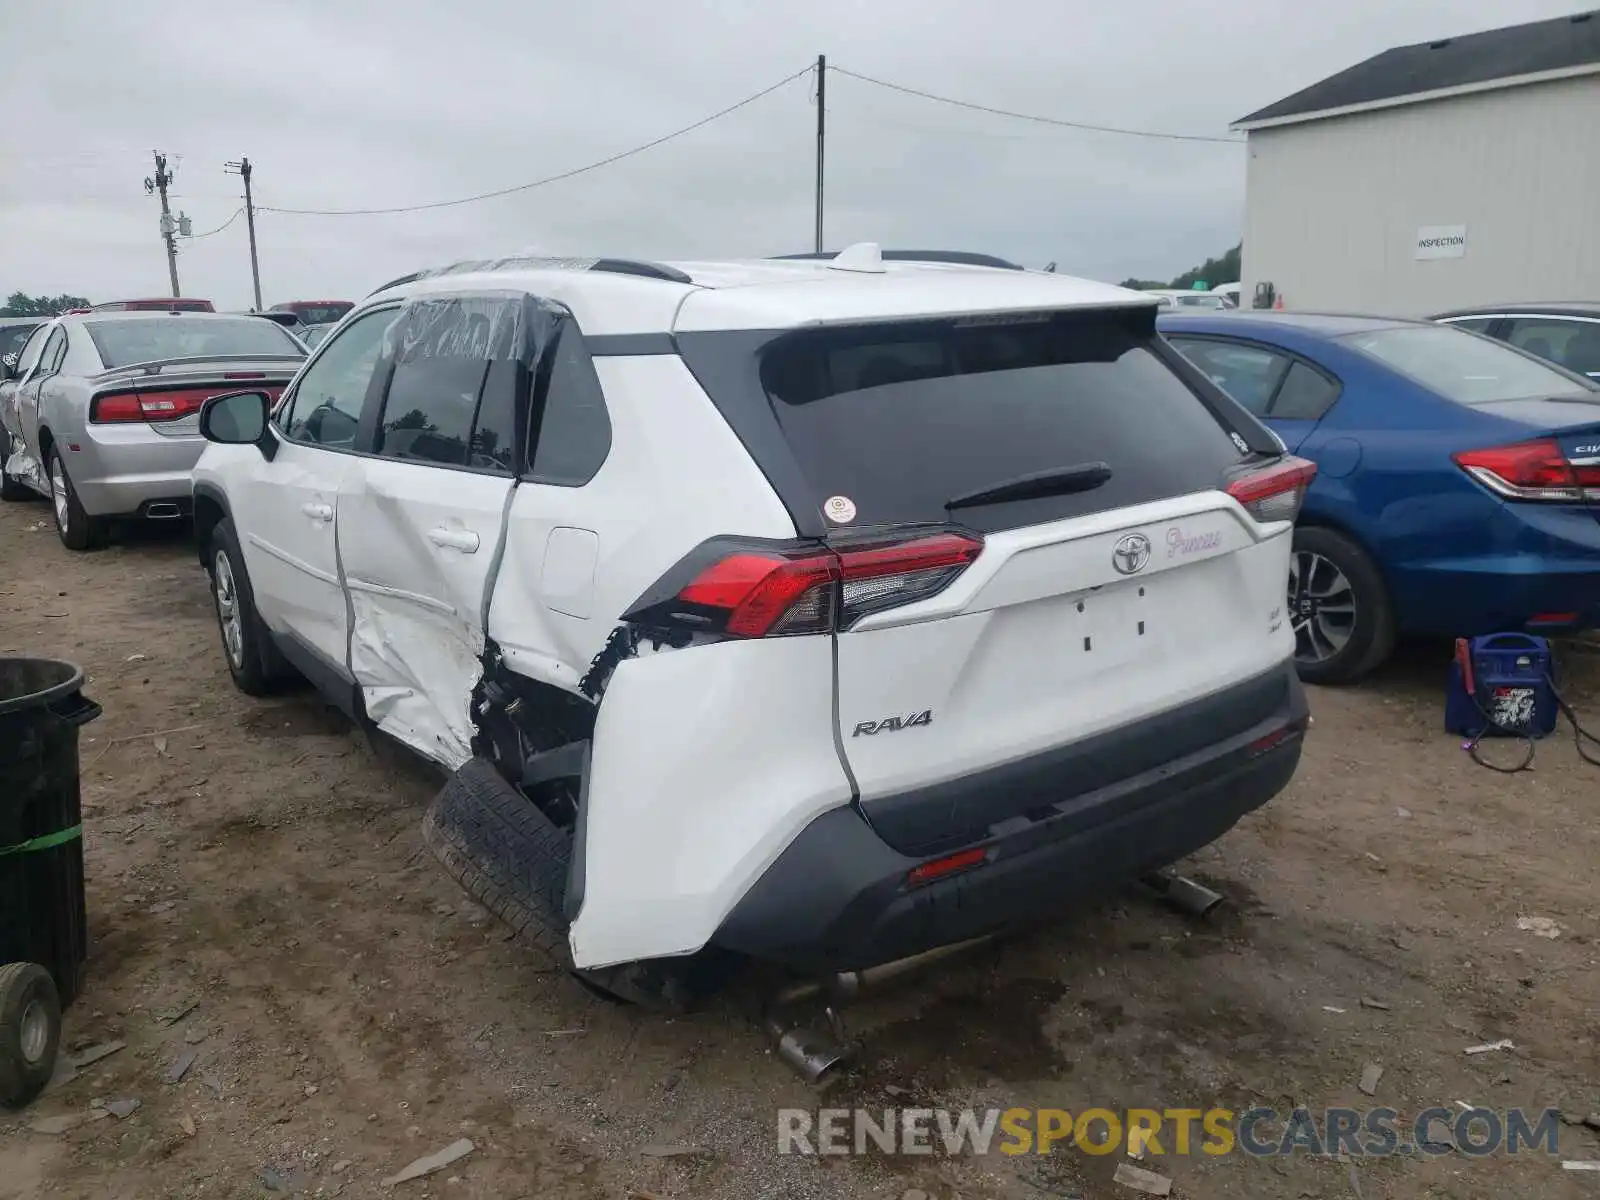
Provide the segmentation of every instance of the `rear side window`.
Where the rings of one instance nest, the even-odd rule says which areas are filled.
[[[556,343],[549,352],[548,371],[543,391],[543,401],[533,439],[530,469],[531,481],[558,486],[578,487],[590,482],[608,456],[611,444],[611,427],[599,378],[576,323],[569,319],[562,322]]]
[[[1288,364],[1288,359],[1263,348],[1218,340],[1173,337],[1168,340],[1220,387],[1257,416],[1265,416],[1270,402]]]
[[[1110,467],[1110,479],[1090,490],[957,509],[958,520],[981,530],[1020,526],[1212,488],[1241,452],[1219,420],[1163,360],[1143,309],[1138,313],[1060,313],[806,330],[780,337],[767,348],[760,367],[760,381],[819,507],[832,497],[847,498],[856,511],[855,526],[946,521],[949,501],[1034,475],[1100,462]]]
[[[1344,336],[1346,344],[1409,377],[1439,395],[1469,406],[1500,401],[1592,393],[1585,384],[1500,344],[1440,325],[1388,327]]]
[[[448,466],[510,471],[514,453],[513,424],[516,365],[517,302],[492,298],[448,297],[410,303],[387,334],[385,355],[393,364],[383,404],[374,451],[382,456]]]
[[[66,335],[62,327],[57,326],[51,333],[44,347],[39,364],[39,372],[41,376],[47,376],[58,372],[66,351]]]
[[[1299,361],[1293,361],[1273,401],[1269,417],[1290,420],[1319,420],[1338,397],[1339,389],[1337,385],[1314,369]]]

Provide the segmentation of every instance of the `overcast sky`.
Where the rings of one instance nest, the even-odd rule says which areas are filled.
[[[177,166],[173,202],[205,234],[240,207],[240,181],[221,170],[227,159],[252,159],[257,205],[308,209],[367,208],[428,203],[516,185],[576,167],[670,132],[755,92],[827,53],[831,65],[989,106],[1113,126],[1225,137],[1229,122],[1388,47],[1579,10],[1583,0],[1245,0],[1105,4],[1099,0],[811,0],[781,5],[768,0],[598,0],[594,3],[384,0],[67,0],[0,5],[0,294],[73,292],[97,300],[168,293],[156,200],[143,193],[157,147]],[[1243,221],[1244,157],[1240,146],[1151,140],[1057,129],[956,109],[829,73],[826,243],[979,249],[1101,280],[1172,276],[1235,243]],[[258,215],[263,300],[358,297],[398,274],[462,257],[522,251],[671,258],[764,255],[812,248],[815,86],[809,74],[729,116],[663,146],[574,179],[480,203],[395,216]],[[242,217],[220,233],[180,244],[181,290],[235,309],[251,303],[246,227]]]

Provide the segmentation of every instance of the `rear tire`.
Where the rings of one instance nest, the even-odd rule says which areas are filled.
[[[105,542],[110,524],[103,519],[89,516],[84,509],[64,465],[59,449],[52,446],[45,462],[58,534],[63,545],[70,550],[81,552],[95,549]]]
[[[564,967],[572,967],[566,937],[568,925],[562,915],[571,853],[571,837],[507,782],[487,759],[473,758],[454,774],[429,806],[422,827],[424,841],[446,871],[470,896],[509,926],[518,941],[545,954]]]
[[[1313,684],[1337,684],[1351,682],[1370,672],[1388,658],[1395,643],[1394,611],[1381,573],[1367,552],[1343,534],[1317,526],[1303,526],[1294,531],[1287,606],[1296,635],[1296,668],[1302,681]]]
[[[571,836],[506,780],[489,760],[476,756],[453,775],[428,808],[422,826],[423,840],[445,870],[472,898],[511,927],[515,940],[553,960],[589,991],[606,1000],[632,1003],[663,1012],[682,1012],[689,1002],[688,965],[679,959],[629,963],[593,970],[578,970],[572,962],[564,912],[572,844]]]
[[[8,502],[19,502],[37,498],[32,488],[10,476],[4,468],[13,451],[13,441],[8,432],[0,428],[0,500]]]
[[[32,1101],[50,1081],[58,1054],[63,1021],[57,989],[49,972],[37,964],[20,962],[0,966],[0,1107],[18,1108]]]
[[[279,651],[255,606],[252,589],[236,534],[230,519],[224,518],[214,527],[208,540],[207,566],[225,659],[236,687],[247,695],[262,696],[273,694],[293,677],[293,671]]]

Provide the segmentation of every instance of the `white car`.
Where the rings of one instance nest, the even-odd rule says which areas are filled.
[[[1173,289],[1149,290],[1141,294],[1155,297],[1159,306],[1164,309],[1181,311],[1216,310],[1226,309],[1230,306],[1221,293],[1210,291],[1200,291]]]
[[[363,301],[317,349],[277,404],[248,391],[208,403],[201,426],[212,444],[195,470],[196,525],[234,680],[255,695],[298,671],[350,713],[454,772],[424,824],[431,844],[467,888],[586,977],[611,985],[633,965],[665,973],[711,947],[811,970],[863,968],[1033,919],[1189,855],[1282,790],[1297,766],[1307,715],[1284,598],[1293,520],[1313,471],[1157,337],[1149,297],[1056,274],[887,260],[869,243],[824,261],[654,263],[524,259],[462,264],[401,280]]]

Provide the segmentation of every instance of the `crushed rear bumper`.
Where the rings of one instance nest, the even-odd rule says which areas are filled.
[[[890,846],[856,805],[831,810],[813,819],[735,906],[712,940],[726,948],[807,971],[859,970],[949,943],[1048,918],[1077,901],[1090,899],[1188,855],[1221,837],[1245,814],[1265,804],[1288,784],[1299,762],[1309,707],[1291,662],[1278,669],[1280,703],[1250,728],[1156,766],[1083,792],[1074,786],[1083,762],[1071,758],[1033,764],[1039,770],[1059,769],[1060,794],[1069,798],[999,822],[969,846],[984,846],[989,852],[983,865],[912,888],[906,874],[929,858],[909,856]]]

